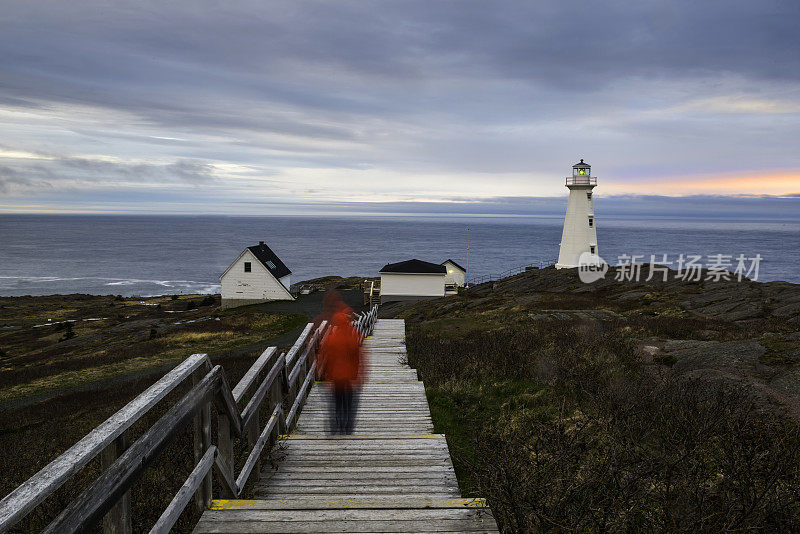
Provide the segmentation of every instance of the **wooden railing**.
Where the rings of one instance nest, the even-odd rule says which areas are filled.
[[[380,295],[380,281],[365,279],[363,283],[364,289],[363,298],[363,304],[373,307],[379,299]]]
[[[258,471],[259,458],[266,445],[293,428],[315,376],[318,348],[327,330],[327,323],[323,322],[315,330],[310,322],[289,351],[278,355],[275,346],[264,351],[235,386],[231,390],[220,365],[213,366],[206,354],[193,354],[70,448],[0,501],[0,533],[9,530],[93,459],[100,455],[104,471],[48,525],[44,532],[69,533],[88,529],[102,521],[104,532],[128,533],[132,531],[129,493],[131,486],[189,424],[194,426],[194,469],[153,527],[150,533],[167,533],[194,496],[198,508],[208,507],[213,497],[212,469],[221,481],[220,495],[225,498],[240,497],[253,471]],[[191,376],[194,386],[132,444],[128,430],[152,408]],[[362,337],[371,334],[378,313],[376,307],[353,322]],[[249,454],[236,476],[233,438],[247,439]],[[217,418],[217,444],[211,443],[212,404]],[[262,430],[259,415],[264,408],[270,416]]]
[[[369,312],[363,314],[354,321],[354,326],[361,335],[361,339],[368,336],[372,333],[377,316],[378,305],[373,305]]]

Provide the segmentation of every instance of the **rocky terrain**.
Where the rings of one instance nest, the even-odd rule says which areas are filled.
[[[650,281],[648,267],[644,264],[639,281],[617,281],[618,269],[611,268],[605,278],[590,284],[580,282],[576,270],[534,269],[518,275],[473,287],[456,296],[415,304],[397,303],[384,306],[381,313],[387,316],[402,316],[417,324],[439,328],[454,335],[473,329],[500,328],[509,324],[535,324],[564,321],[582,325],[586,328],[613,332],[636,343],[642,363],[655,367],[666,366],[682,372],[712,375],[732,381],[744,381],[767,397],[788,408],[794,416],[800,418],[800,285],[785,282],[721,281],[706,280],[708,272],[700,272],[700,281],[684,281],[671,270],[664,281],[662,273],[655,273]]]
[[[504,532],[644,532],[797,531],[800,518],[800,286],[791,284],[707,280],[705,271],[697,281],[681,280],[671,271],[666,279],[651,279],[645,266],[640,281],[617,281],[618,269],[610,269],[605,278],[589,285],[580,281],[575,270],[536,269],[491,283],[477,285],[456,295],[415,303],[398,303],[381,306],[381,315],[406,318],[408,358],[424,382],[436,432],[446,434],[463,495],[484,495]]]

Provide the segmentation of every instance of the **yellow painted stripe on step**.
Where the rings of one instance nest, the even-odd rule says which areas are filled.
[[[258,501],[254,500],[234,499],[217,499],[211,501],[210,508],[212,510],[244,509],[254,506]]]
[[[211,501],[210,510],[234,510],[249,509],[264,501],[237,499],[217,499]],[[473,508],[484,508],[487,506],[485,498],[457,498],[438,501],[446,507],[456,507],[461,506]],[[370,498],[358,499],[348,498],[350,499],[335,499],[327,501],[327,505],[339,505],[345,508],[357,508],[364,505],[369,508],[375,505]],[[399,498],[396,500],[398,505],[409,504],[413,504],[414,499],[407,499]],[[283,504],[288,504],[290,500],[277,500]],[[382,502],[386,503],[391,502],[391,500],[378,499]]]
[[[329,436],[325,435],[316,435],[296,434],[286,435],[284,434],[279,436],[279,439],[296,440],[309,440],[307,439],[319,440],[332,439],[330,440],[341,439],[441,439],[446,436],[443,434],[405,435],[400,434],[394,435],[333,435]]]

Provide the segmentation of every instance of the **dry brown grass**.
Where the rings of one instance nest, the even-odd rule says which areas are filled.
[[[797,425],[747,387],[733,381],[699,375],[682,375],[639,365],[633,344],[614,328],[556,322],[536,322],[489,332],[474,331],[459,337],[446,336],[423,329],[412,329],[408,339],[410,363],[418,368],[425,382],[437,432],[447,432],[462,487],[468,493],[486,497],[505,532],[562,531],[646,531],[713,532],[737,530],[791,531],[800,523],[800,432]],[[670,318],[673,333],[690,327],[683,318]]]

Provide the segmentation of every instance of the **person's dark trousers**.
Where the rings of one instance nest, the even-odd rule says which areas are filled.
[[[330,421],[330,432],[333,434],[351,434],[354,428],[358,401],[358,391],[351,387],[333,387],[331,418]]]
[[[354,388],[349,390],[349,397],[347,403],[347,408],[343,431],[346,434],[352,434],[354,429],[356,420],[359,400],[359,394],[360,392],[358,388]]]

